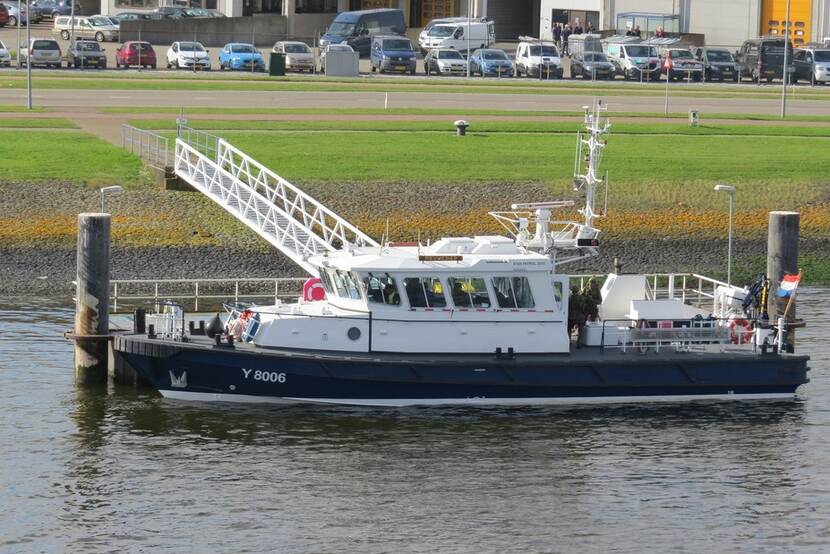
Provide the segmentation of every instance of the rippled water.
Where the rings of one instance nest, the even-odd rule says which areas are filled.
[[[617,552],[830,551],[830,380],[827,376],[830,290],[806,290],[799,295],[799,312],[811,325],[799,334],[799,351],[812,354],[812,382],[801,388],[799,401],[626,406],[574,409],[374,409],[207,406],[167,402],[147,390],[117,389],[80,390],[73,386],[71,348],[60,336],[71,325],[72,311],[41,300],[0,307],[0,552]]]

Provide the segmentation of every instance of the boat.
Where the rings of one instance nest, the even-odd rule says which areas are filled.
[[[591,403],[794,398],[798,387],[808,382],[808,356],[794,353],[786,323],[767,314],[768,280],[750,289],[692,274],[662,275],[625,274],[619,266],[606,276],[576,277],[561,272],[562,266],[598,254],[601,230],[594,225],[607,213],[608,177],[599,171],[610,125],[602,100],[596,100],[584,113],[585,130],[578,134],[573,186],[584,202],[578,208],[572,200],[516,203],[507,211],[491,212],[506,234],[442,238],[434,242],[395,243],[386,236],[376,241],[303,192],[220,138],[208,150],[180,137],[176,143],[176,173],[305,269],[310,275],[296,301],[261,305],[228,304],[226,316],[186,327],[183,307],[170,303],[129,332],[115,335],[113,351],[166,398],[201,401],[334,404],[380,406],[580,404]],[[557,210],[580,217],[556,219]]]

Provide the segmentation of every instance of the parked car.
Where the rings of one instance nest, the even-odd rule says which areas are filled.
[[[495,42],[494,22],[485,20],[473,20],[469,21],[444,23],[433,25],[421,46],[427,50],[435,48],[446,49],[444,48],[455,49],[467,53],[468,47],[472,50],[487,47]]]
[[[25,5],[21,3],[20,12],[18,10],[16,2],[4,2],[4,7],[5,6],[9,16],[8,23],[9,27],[16,27],[18,24],[18,20],[22,26],[28,25],[28,12]]]
[[[135,66],[151,68],[157,68],[157,56],[152,46],[149,42],[139,41],[127,41],[118,48],[115,53],[116,68],[127,68],[131,66]]]
[[[437,75],[466,75],[467,71],[467,60],[457,50],[446,48],[436,49],[429,50],[424,59],[424,67],[426,75],[434,73]]]
[[[506,76],[511,76],[515,73],[513,63],[502,49],[487,49],[475,50],[468,60],[471,74],[479,74],[483,77],[490,75],[494,75],[499,77]]]
[[[314,72],[316,68],[316,63],[314,54],[308,45],[302,42],[294,41],[277,41],[272,49],[272,52],[285,54],[285,67],[286,71],[294,71],[301,72],[306,70],[310,72]]]
[[[224,46],[220,52],[219,57],[219,70],[247,70],[266,71],[264,59],[260,52],[252,44],[242,43],[229,43]]]
[[[214,9],[208,9],[209,15],[210,17],[219,18],[226,18],[227,16],[222,12],[218,10]]]
[[[703,63],[695,58],[691,51],[686,48],[666,48],[663,52],[663,59],[661,65],[661,70],[670,82],[676,79],[690,79],[698,82],[703,79]]]
[[[329,52],[349,52],[354,53],[353,48],[347,44],[329,44],[323,48],[320,54],[320,72],[325,72],[326,59]]]
[[[106,69],[107,63],[107,58],[105,50],[95,40],[76,40],[74,44],[67,50],[67,68],[76,67],[82,68],[87,67],[94,67],[100,69]]]
[[[153,11],[154,18],[165,19],[180,19],[190,17],[187,13],[189,8],[178,6],[162,6]]]
[[[19,55],[22,66],[26,66],[29,62],[34,67],[38,65],[57,68],[61,68],[61,50],[56,40],[52,39],[32,38],[27,48],[22,49]]]
[[[696,58],[704,64],[704,78],[706,81],[717,80],[721,81],[728,79],[738,82],[739,78],[738,66],[732,54],[728,49],[722,48],[699,47],[694,50],[694,54]]]
[[[38,23],[43,22],[44,16],[40,9],[33,5],[28,6],[28,19],[33,23]]]
[[[136,20],[140,21],[153,20],[154,18],[152,14],[144,12],[122,12],[114,16],[110,16],[111,19],[117,19],[119,22],[124,21],[132,21]]]
[[[186,8],[185,13],[188,17],[195,18],[208,18],[213,17],[209,10],[199,7],[195,7],[191,8]]]
[[[359,11],[342,12],[338,14],[325,33],[320,39],[319,46],[324,47],[330,44],[345,43],[349,45],[362,56],[370,56],[371,42],[374,35],[404,35],[406,28],[403,11],[399,9],[372,9]]]
[[[580,75],[583,79],[605,79],[609,80],[614,79],[616,72],[615,67],[602,52],[596,52],[588,51],[580,54],[571,56],[571,78],[575,78]]]
[[[795,83],[799,80],[810,82],[812,84],[830,82],[830,49],[826,48],[807,48],[796,49],[793,56],[794,60],[795,72],[792,78],[792,82]]]
[[[740,68],[741,75],[750,76],[753,81],[759,84],[763,78],[769,83],[776,79],[782,79],[783,73],[785,39],[781,37],[760,37],[762,38],[751,39],[744,42],[738,54],[738,64]],[[787,44],[788,54],[788,61],[793,59],[792,44]],[[787,71],[792,74],[796,67],[789,62]]]
[[[45,17],[48,17],[53,20],[60,15],[70,15],[72,12],[72,0],[34,0],[31,5],[37,7]],[[82,6],[76,1],[74,10],[76,14],[79,14]]]
[[[661,74],[661,65],[655,47],[650,45],[633,43],[623,43],[605,42],[603,45],[607,58],[615,65],[617,73],[622,75],[627,80],[633,79],[637,80],[644,79],[648,80],[652,79],[657,80]]]
[[[173,43],[166,53],[168,68],[184,69],[211,70],[211,62],[208,52],[201,43],[189,41],[178,41]]]
[[[9,24],[9,18],[10,18],[8,10],[4,4],[0,4],[0,27],[3,27]]]
[[[530,77],[547,77],[562,78],[563,72],[560,55],[554,43],[534,42],[523,41],[519,43],[516,51],[515,62],[515,75],[518,77],[524,75]]]
[[[2,41],[0,41],[0,66],[6,67],[10,67],[11,63],[11,59],[10,52]]]
[[[372,44],[370,56],[371,70],[381,73],[388,71],[398,71],[414,75],[416,70],[416,56],[410,40],[406,37],[385,35],[378,35],[372,38]]]
[[[68,16],[59,16],[54,21],[53,30],[53,34],[58,35],[65,40],[69,40],[74,34],[74,38],[83,38],[94,39],[100,43],[106,40],[117,41],[120,33],[119,26],[114,24],[107,16],[98,15],[89,17],[81,17],[77,16],[73,18]]]

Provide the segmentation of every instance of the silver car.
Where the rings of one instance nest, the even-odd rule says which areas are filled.
[[[285,54],[285,67],[286,71],[296,71],[301,72],[307,70],[310,72],[314,72],[316,64],[314,54],[306,43],[295,41],[278,41],[273,47],[272,52]]]
[[[434,74],[439,75],[445,74],[454,75],[466,75],[467,71],[467,60],[457,50],[451,49],[431,49],[424,58],[424,67],[426,75]]]
[[[53,39],[32,38],[27,49],[23,49],[20,53],[20,61],[23,66],[27,65],[31,59],[32,68],[39,65],[46,67],[61,68],[61,52],[58,43]]]

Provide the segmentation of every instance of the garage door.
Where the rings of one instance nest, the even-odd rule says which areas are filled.
[[[534,22],[534,3],[539,4],[531,0],[488,0],[487,7],[487,17],[495,22],[495,31],[497,40],[516,40],[519,35],[538,36],[538,22]]]

